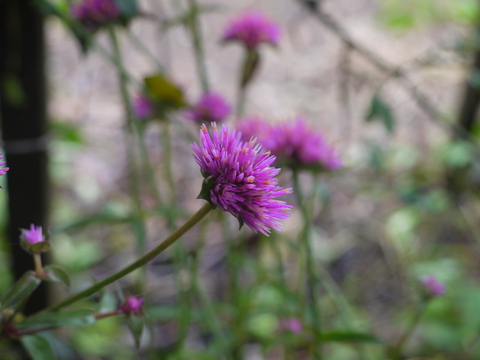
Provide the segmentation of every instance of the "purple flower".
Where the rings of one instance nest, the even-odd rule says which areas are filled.
[[[259,117],[251,117],[245,118],[240,120],[239,124],[237,126],[237,130],[242,133],[242,141],[249,141],[253,138],[257,138],[258,142],[262,144],[263,140],[267,137],[272,128],[271,124],[270,124],[263,119]]]
[[[295,334],[298,334],[302,332],[303,328],[302,324],[300,320],[296,318],[288,318],[280,321],[280,328],[283,330],[289,331]]]
[[[253,50],[257,48],[260,43],[267,43],[275,46],[278,44],[280,37],[280,27],[272,21],[264,14],[258,11],[247,11],[242,14],[237,15],[235,18],[231,19],[224,32],[222,39],[225,41],[241,41],[248,49]]]
[[[203,95],[200,99],[191,109],[187,111],[186,116],[190,119],[196,122],[221,122],[225,120],[229,115],[231,111],[231,107],[224,98],[220,95],[216,93],[211,92]]]
[[[88,30],[95,30],[101,26],[117,20],[120,15],[120,11],[116,3],[112,0],[83,0],[77,5],[72,5],[71,9],[71,13],[73,17],[84,25]]]
[[[145,94],[139,94],[134,98],[133,105],[133,109],[136,115],[140,120],[144,120],[152,116],[155,108],[154,104],[150,98]]]
[[[428,293],[428,295],[439,296],[443,295],[444,294],[446,289],[444,284],[439,281],[438,280],[435,276],[431,275],[430,275],[421,279],[421,283],[424,288]]]
[[[22,233],[22,239],[30,245],[34,245],[41,242],[45,242],[45,238],[42,231],[42,227],[31,224],[30,226],[30,230],[24,229],[20,229]]]
[[[322,133],[308,126],[304,118],[299,117],[291,121],[286,121],[273,125],[261,125],[261,120],[251,120],[240,126],[242,130],[246,128],[258,128],[263,129],[260,133],[258,140],[264,147],[272,152],[277,158],[277,164],[286,165],[293,167],[302,167],[315,169],[319,167],[325,170],[335,170],[342,167],[342,162],[335,149],[327,143]]]
[[[212,123],[212,136],[203,123],[200,132],[201,145],[199,146],[195,143],[191,145],[194,152],[194,158],[201,168],[202,173],[205,178],[200,197],[205,198],[222,210],[230,213],[238,219],[241,225],[245,224],[253,230],[268,236],[270,228],[281,230],[281,222],[289,216],[288,212],[293,207],[275,198],[292,192],[291,188],[283,189],[277,185],[276,175],[281,171],[270,166],[276,158],[268,152],[263,152],[259,144],[255,144],[254,140],[247,142],[241,141],[241,133],[234,130],[230,131],[224,124],[219,134],[215,123]]]
[[[6,167],[4,168],[0,168],[0,176],[5,175],[6,173],[9,169],[10,168]],[[7,163],[4,161],[2,162],[0,162],[0,167],[5,165]],[[3,156],[0,152],[0,159],[3,159]]]
[[[123,313],[129,315],[138,315],[142,314],[143,310],[143,308],[144,298],[139,296],[138,297],[130,295],[128,295],[123,303],[119,306],[118,311],[118,312]]]

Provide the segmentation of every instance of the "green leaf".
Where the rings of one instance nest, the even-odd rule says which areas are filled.
[[[141,336],[142,335],[145,322],[145,318],[141,316],[128,316],[127,319],[127,324],[134,338],[137,350],[140,346]]]
[[[70,279],[68,274],[64,269],[57,265],[49,265],[44,267],[44,270],[48,271],[47,272],[47,277],[43,280],[54,282],[59,282],[63,284],[68,287],[70,287]]]
[[[50,124],[50,130],[55,138],[59,140],[71,143],[78,144],[84,144],[84,138],[79,127],[74,125],[61,122],[55,122]]]
[[[40,284],[41,280],[37,277],[33,271],[29,271],[20,279],[13,286],[7,293],[4,297],[1,302],[0,310],[7,308],[17,309],[33,292]]]
[[[174,84],[162,74],[157,74],[152,76],[151,76],[144,79],[145,84],[149,92],[154,100],[161,106],[163,110],[179,109],[187,106],[182,89]]]
[[[50,343],[40,334],[33,335],[21,336],[20,340],[23,346],[27,351],[33,360],[56,360],[57,358]]]
[[[118,303],[118,302],[114,294],[110,291],[106,289],[103,289],[103,292],[99,303],[99,307],[98,312],[100,313],[104,313],[113,311],[117,309]]]
[[[51,312],[30,317],[29,317],[17,325],[17,329],[22,329],[36,327],[34,328],[69,326],[86,326],[94,324],[97,321],[92,310],[77,309],[79,310],[68,310],[57,312]]]
[[[330,332],[321,334],[321,340],[325,342],[340,342],[361,343],[376,343],[380,344],[384,342],[383,341],[369,334],[364,333],[350,332]]]
[[[4,92],[6,100],[8,103],[14,106],[19,107],[24,104],[26,98],[24,90],[22,85],[18,77],[12,74],[11,75],[7,75],[3,81],[2,85]]]
[[[368,122],[375,120],[381,120],[389,133],[393,133],[395,122],[394,124],[394,119],[391,110],[387,104],[383,101],[377,93],[373,96],[370,107],[364,119]]]

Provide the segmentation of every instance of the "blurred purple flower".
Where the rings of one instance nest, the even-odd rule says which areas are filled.
[[[216,93],[211,92],[203,95],[195,105],[190,109],[186,112],[186,116],[190,119],[196,122],[222,122],[229,116],[231,111],[231,107],[225,99],[220,95]]]
[[[280,163],[286,163],[292,166],[314,166],[319,165],[326,170],[335,170],[342,167],[342,163],[335,149],[326,142],[323,134],[308,126],[304,118],[299,117],[291,121],[285,121],[274,126],[267,137],[260,142],[275,155],[276,155]]]
[[[135,113],[136,116],[141,120],[147,119],[153,115],[154,109],[155,108],[154,104],[150,98],[145,94],[141,94],[143,93],[137,95],[134,99],[133,104],[133,109]]]
[[[118,311],[125,314],[130,315],[139,315],[143,313],[143,308],[144,298],[139,296],[136,296],[128,295],[123,303],[119,306]]]
[[[9,169],[9,167],[4,167],[6,168],[0,168],[0,176],[5,175],[5,174]],[[5,165],[6,163],[6,161],[2,161],[4,162],[0,162],[0,167]],[[3,159],[3,156],[0,152],[0,159]]]
[[[421,282],[424,288],[429,294],[430,295],[436,296],[440,296],[444,294],[446,289],[444,284],[439,281],[438,280],[435,276],[431,275],[421,278]]]
[[[280,321],[280,328],[283,330],[289,331],[295,334],[299,334],[303,331],[303,327],[301,322],[299,319],[295,318],[287,318],[289,319],[284,319]]]
[[[76,5],[71,5],[71,13],[73,17],[84,25],[88,30],[95,30],[101,26],[117,20],[120,15],[120,11],[114,0],[82,0]]]
[[[237,130],[242,133],[242,140],[246,142],[251,140],[252,138],[256,138],[261,145],[266,137],[267,137],[272,128],[271,124],[267,122],[259,117],[250,117],[246,118],[240,120],[237,126]]]
[[[30,245],[34,245],[38,243],[46,241],[42,231],[42,227],[40,226],[34,226],[32,223],[30,226],[30,230],[24,229],[20,229],[22,233],[21,238],[25,241]]]
[[[281,230],[282,220],[288,218],[288,213],[292,207],[284,202],[274,199],[292,192],[291,188],[283,189],[278,186],[276,176],[281,170],[270,166],[276,158],[268,152],[263,152],[260,146],[253,141],[245,142],[241,141],[241,134],[235,130],[230,131],[224,124],[218,135],[216,123],[212,123],[212,136],[208,131],[206,126],[202,124],[200,132],[201,145],[199,146],[195,143],[191,145],[194,152],[194,157],[201,169],[202,173],[205,178],[201,195],[222,210],[230,213],[238,219],[242,226],[243,222],[253,230],[268,236],[270,228]]]
[[[267,43],[275,46],[278,44],[280,37],[280,27],[271,20],[264,14],[258,11],[247,11],[231,19],[224,31],[222,39],[225,41],[241,41],[248,49],[253,50],[257,48],[262,43]]]

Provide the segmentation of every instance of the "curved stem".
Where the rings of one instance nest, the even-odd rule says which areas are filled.
[[[58,310],[81,300],[95,293],[106,286],[112,283],[149,262],[165,250],[194,226],[212,210],[211,204],[207,202],[188,220],[179,228],[156,247],[144,255],[128,266],[109,276],[103,280],[76,294],[71,296],[57,304],[46,308],[44,311]]]

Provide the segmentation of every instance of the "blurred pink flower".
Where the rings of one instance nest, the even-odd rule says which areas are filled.
[[[95,30],[101,26],[117,20],[120,15],[120,11],[114,0],[83,0],[71,6],[71,13],[73,17],[84,25],[88,30]]]
[[[0,168],[0,176],[5,175],[5,173],[10,169],[7,167],[3,168]],[[5,165],[7,163],[4,161],[2,162],[0,162],[0,167]],[[0,159],[3,159],[3,156],[0,152]]]
[[[154,105],[151,99],[145,94],[141,94],[143,93],[137,95],[134,99],[133,104],[133,109],[135,113],[136,116],[141,120],[147,119],[148,118],[152,116],[154,111]]]
[[[42,231],[42,227],[31,224],[30,226],[30,230],[24,229],[20,229],[22,233],[21,238],[29,244],[32,245],[45,241],[45,238]]]
[[[335,148],[328,144],[322,133],[308,126],[306,120],[298,116],[297,118],[272,125],[258,118],[247,119],[241,122],[237,127],[243,134],[244,141],[254,134],[258,137],[258,142],[266,149],[271,151],[277,158],[276,163],[282,165],[287,165],[293,167],[320,167],[325,170],[335,170],[343,167],[342,162]]]
[[[231,107],[228,103],[222,96],[218,94],[213,92],[209,92],[204,94],[195,105],[190,108],[186,113],[186,116],[190,119],[196,122],[222,122],[229,116],[231,111]]]
[[[118,311],[125,314],[130,315],[138,315],[142,314],[143,310],[144,297],[128,295],[123,303],[119,306]]]
[[[280,328],[283,330],[289,331],[295,334],[299,334],[303,331],[303,327],[301,322],[299,319],[295,318],[288,318],[280,321]]]
[[[243,43],[248,49],[253,50],[257,48],[262,43],[266,43],[275,46],[278,44],[280,37],[280,27],[266,16],[266,15],[258,11],[254,11],[250,10],[238,15],[232,19],[230,21],[224,31],[222,39],[225,41],[238,41]]]
[[[446,290],[445,285],[439,281],[438,280],[435,276],[431,275],[421,278],[421,282],[425,290],[431,295],[436,296],[440,296],[444,294]]]

